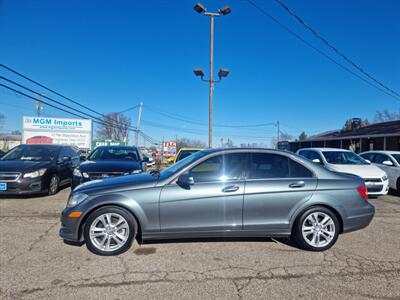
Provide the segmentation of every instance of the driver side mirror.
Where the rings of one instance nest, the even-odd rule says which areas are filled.
[[[383,161],[382,164],[386,166],[393,166],[393,163],[389,160],[385,160],[387,161]]]
[[[81,155],[80,158],[80,162],[83,162],[87,160],[87,158],[83,155]]]
[[[194,185],[194,178],[189,174],[183,174],[178,177],[177,184],[184,188],[189,189],[191,185]]]
[[[369,164],[371,164],[371,161],[367,159],[363,159]]]
[[[149,162],[149,157],[145,156],[142,158],[142,162],[147,162],[145,163]]]

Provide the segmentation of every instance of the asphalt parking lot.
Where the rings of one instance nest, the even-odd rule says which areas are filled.
[[[298,298],[365,299],[400,299],[400,196],[387,196],[370,200],[376,207],[376,216],[370,226],[364,230],[340,236],[336,246],[323,253],[313,253],[300,250],[283,241],[264,240],[196,242],[182,243],[155,243],[139,246],[136,242],[133,249],[117,257],[100,257],[90,253],[85,247],[66,246],[58,236],[59,215],[65,204],[69,191],[69,187],[54,196],[22,199],[0,199],[0,249],[1,253],[0,276],[0,299],[130,299],[134,297],[140,299],[290,299]]]

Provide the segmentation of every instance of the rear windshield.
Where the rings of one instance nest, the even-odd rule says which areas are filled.
[[[87,159],[95,161],[100,160],[120,160],[139,161],[137,150],[134,148],[96,148],[93,152]]]
[[[322,152],[327,162],[331,164],[350,165],[367,165],[368,163],[362,158],[356,154],[352,152],[342,151],[324,151]]]

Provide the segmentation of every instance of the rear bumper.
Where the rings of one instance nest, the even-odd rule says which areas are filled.
[[[344,233],[353,231],[361,229],[367,227],[371,222],[373,218],[375,213],[375,209],[374,206],[370,205],[370,206],[364,209],[363,213],[355,216],[351,216],[344,219],[343,222],[343,231]]]

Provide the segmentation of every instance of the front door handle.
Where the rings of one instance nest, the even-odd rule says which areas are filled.
[[[229,192],[234,192],[238,190],[239,190],[239,186],[237,185],[232,185],[230,186],[224,187],[222,190],[222,192],[226,193]]]
[[[296,182],[289,184],[289,187],[292,188],[298,188],[303,187],[305,186],[305,182],[303,181],[300,181]]]

